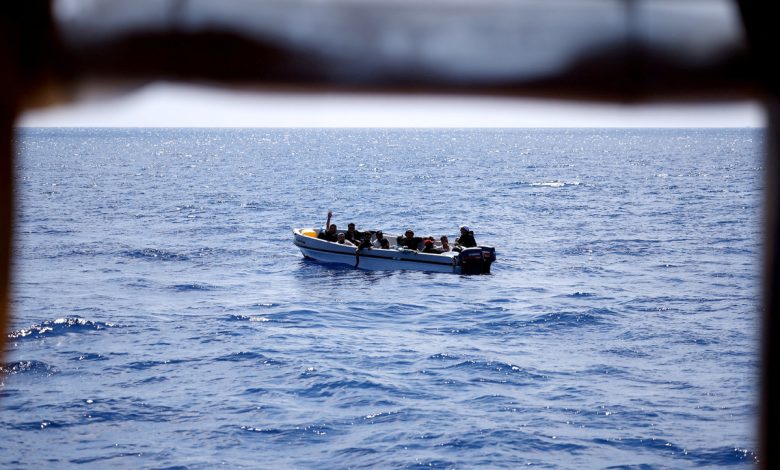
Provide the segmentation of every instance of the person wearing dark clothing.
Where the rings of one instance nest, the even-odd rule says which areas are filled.
[[[378,241],[380,241],[380,245],[379,247],[383,249],[390,249],[390,245],[388,240],[386,238],[382,238]]]
[[[410,249],[414,250],[418,250],[420,244],[423,240],[419,237],[415,237],[412,230],[408,229],[403,236],[397,237],[397,245]]]
[[[336,224],[331,224],[327,231],[322,231],[318,234],[317,238],[325,240],[331,242],[337,242],[337,228]]]
[[[467,248],[470,247],[476,247],[477,243],[474,236],[473,231],[471,231],[469,227],[464,225],[460,227],[460,237],[457,238],[455,244],[459,246]]]
[[[358,248],[360,250],[364,249],[364,248],[368,249],[372,249],[372,241],[371,243],[372,236],[371,232],[365,232],[363,235],[362,241],[359,243]]]
[[[332,216],[332,211],[328,211],[326,225],[325,223],[325,228],[320,230],[318,234],[317,238],[325,240],[331,242],[337,242],[337,228],[336,224],[330,224]]]
[[[345,233],[345,238],[354,244],[358,244],[362,241],[364,234],[360,232],[355,229],[355,223],[348,223],[348,229]]]

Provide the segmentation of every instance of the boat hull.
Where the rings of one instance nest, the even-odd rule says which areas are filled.
[[[440,254],[425,253],[406,249],[381,249],[377,248],[358,250],[354,247],[341,245],[316,238],[314,229],[294,229],[294,243],[301,251],[305,257],[328,263],[342,264],[368,270],[410,270],[449,273],[461,273],[461,267],[458,263],[459,258],[457,252],[451,252]]]

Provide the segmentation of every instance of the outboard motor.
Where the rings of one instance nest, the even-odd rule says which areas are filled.
[[[489,274],[490,272],[492,263],[496,261],[496,257],[495,248],[491,246],[480,246],[482,251],[483,259],[483,274]]]
[[[494,247],[486,246],[480,246],[472,248],[466,248],[461,251],[459,257],[459,263],[461,267],[461,274],[489,274],[492,262],[496,260],[495,251]]]

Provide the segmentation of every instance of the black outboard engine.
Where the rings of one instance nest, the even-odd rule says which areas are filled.
[[[489,274],[492,262],[496,261],[495,248],[490,246],[481,246],[472,248],[466,248],[461,251],[459,257],[459,263],[461,267],[461,274]]]

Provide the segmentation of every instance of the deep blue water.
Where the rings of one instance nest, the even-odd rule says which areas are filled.
[[[18,215],[12,327],[0,387],[0,468],[66,466],[141,468],[414,468],[687,468],[748,466],[758,461],[756,436],[763,131],[751,129],[595,130],[25,129],[17,134]],[[369,272],[309,262],[292,244],[291,228],[323,225],[327,209],[334,209],[335,223],[395,232],[410,226],[423,234],[454,234],[461,223],[471,225],[479,242],[496,246],[498,259],[489,277],[413,272]]]

